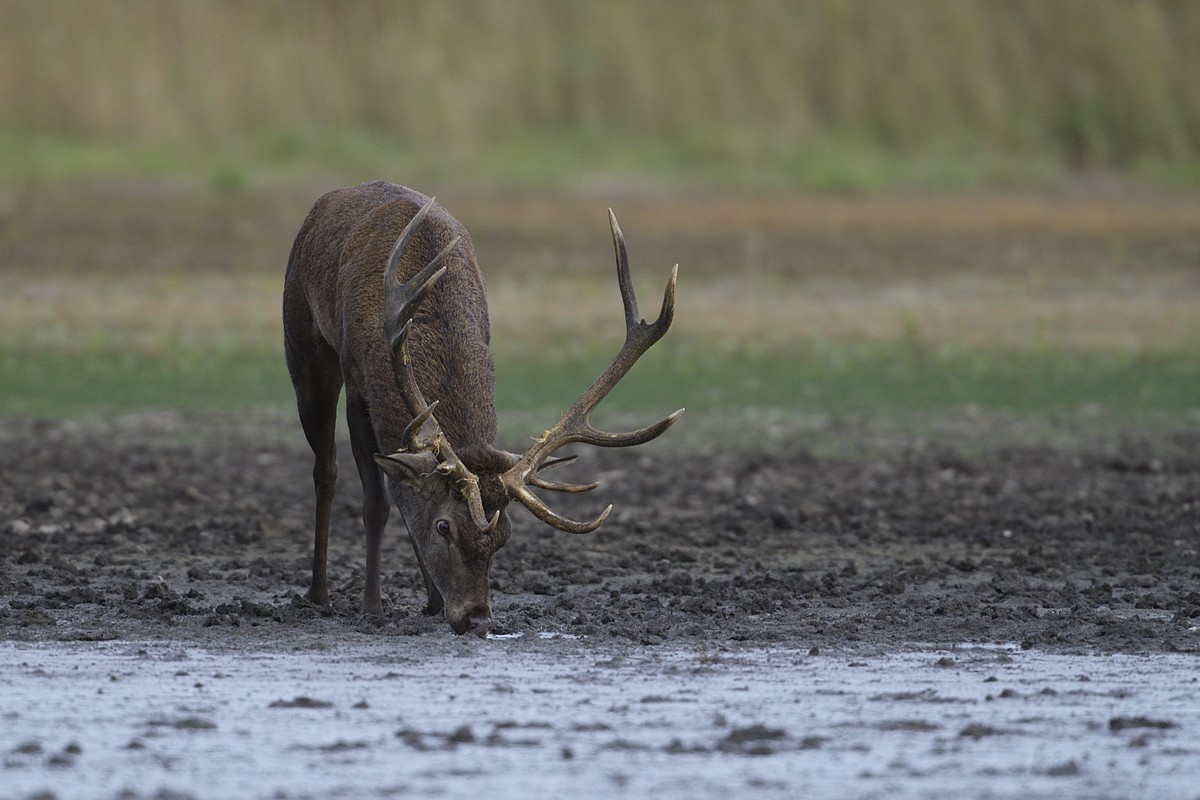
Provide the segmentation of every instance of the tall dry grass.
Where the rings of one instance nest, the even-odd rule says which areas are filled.
[[[661,142],[680,152],[720,158],[786,162],[809,142],[844,140],[905,152],[975,149],[1047,155],[1070,164],[1127,166],[1141,159],[1194,158],[1200,151],[1200,3],[1174,0],[814,0],[810,2],[697,0],[579,2],[558,0],[440,0],[436,2],[236,0],[126,0],[119,2],[0,1],[0,129],[149,143],[182,138],[262,135],[305,128],[368,130],[417,146],[469,149],[499,140],[565,138],[582,147],[617,140]]]

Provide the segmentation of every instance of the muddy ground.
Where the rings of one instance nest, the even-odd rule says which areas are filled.
[[[495,632],[488,641],[454,636],[443,622],[421,615],[420,576],[398,520],[385,553],[385,619],[359,615],[363,562],[355,471],[344,446],[331,554],[332,608],[305,602],[309,560],[310,456],[290,413],[143,414],[92,422],[6,421],[0,425],[0,714],[1,798],[417,797],[795,797],[1195,797],[1200,711],[1196,695],[1200,624],[1200,433],[1029,431],[1022,422],[969,414],[909,434],[845,422],[773,428],[753,450],[705,445],[684,433],[631,452],[583,451],[575,470],[604,480],[598,495],[557,498],[556,509],[581,517],[611,499],[618,508],[600,532],[583,538],[555,532],[515,509],[513,537],[493,566]]]
[[[847,448],[845,456],[815,456],[811,440],[863,439],[847,422],[845,430],[784,434],[760,452],[655,443],[639,452],[582,450],[576,470],[605,484],[596,494],[555,498],[557,510],[583,517],[612,500],[617,510],[600,532],[583,538],[555,532],[514,508],[514,534],[492,568],[496,633],[555,632],[638,643],[742,641],[804,647],[900,648],[939,643],[1014,643],[1058,652],[1200,652],[1200,432],[1095,435],[1061,447],[1016,441],[990,445],[977,435],[963,448],[948,433],[899,436],[872,450]],[[264,412],[246,415],[139,414],[99,423],[7,421],[0,430],[0,624],[7,640],[169,637],[289,636],[319,623],[399,638],[441,629],[439,622],[422,617],[419,574],[396,513],[384,565],[386,619],[359,617],[363,560],[355,470],[344,450],[331,556],[332,609],[305,603],[310,547],[310,454],[287,413]]]
[[[1094,409],[1074,419],[1031,420],[965,410],[890,428],[877,421],[728,412],[721,421],[687,415],[667,436],[633,452],[582,451],[572,478],[605,483],[594,495],[555,497],[555,509],[580,519],[616,504],[602,530],[581,538],[551,530],[514,508],[514,535],[493,566],[495,635],[483,642],[424,616],[420,574],[397,518],[384,550],[384,619],[359,614],[364,558],[355,474],[344,430],[331,553],[332,608],[308,604],[312,461],[293,413],[144,413],[86,421],[0,420],[0,798],[145,798],[590,797],[1200,798],[1200,424],[1168,431],[1126,428]],[[1086,186],[1059,197],[831,198],[613,193],[569,197],[438,190],[472,232],[493,292],[500,340],[523,329],[524,281],[589,274],[611,256],[602,209],[617,208],[645,272],[679,261],[687,281],[712,284],[678,326],[723,306],[730,269],[771,286],[804,280],[804,336],[894,339],[918,319],[931,344],[1061,344],[1073,348],[1189,348],[1194,344],[1198,206],[1193,197]],[[277,278],[297,224],[321,188],[218,193],[171,183],[105,183],[0,191],[0,274],[8,300],[0,334],[50,347],[95,336],[157,347],[164,328],[201,342],[260,336],[277,343]],[[774,332],[777,307],[746,299],[733,323],[743,341]],[[197,306],[164,301],[198,277],[224,276]],[[513,450],[536,428],[501,423]]]

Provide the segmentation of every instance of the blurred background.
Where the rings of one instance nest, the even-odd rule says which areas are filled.
[[[781,188],[850,189],[1051,180],[1078,169],[1109,170],[1191,187],[1200,182],[1200,8],[1192,2],[1075,0],[922,1],[842,0],[725,2],[717,0],[590,3],[548,0],[447,0],[443,2],[256,2],[160,0],[52,3],[5,0],[0,35],[0,128],[13,159],[4,159],[7,176],[34,179],[110,171],[172,172],[208,169],[213,180],[234,185],[264,175],[308,178],[319,167],[337,174],[393,168],[424,178],[560,184],[613,178]]]
[[[647,309],[673,264],[681,263],[678,329],[648,357],[660,379],[622,387],[613,409],[687,405],[720,426],[748,417],[811,425],[850,414],[908,421],[928,414],[989,412],[1193,424],[1200,416],[1200,4],[1183,0],[1078,0],[745,2],[685,1],[197,2],[44,2],[0,1],[0,414],[59,416],[160,407],[290,406],[279,346],[278,295],[290,239],[316,196],[340,185],[382,177],[434,194],[471,230],[490,289],[502,408],[535,412],[568,404],[620,342],[620,304],[612,281],[605,207],[621,218]]]

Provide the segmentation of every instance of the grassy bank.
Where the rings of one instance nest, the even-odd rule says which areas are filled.
[[[897,421],[977,408],[1026,417],[1070,415],[1192,425],[1200,399],[1200,289],[1195,268],[1197,225],[1196,201],[1169,194],[1074,198],[1021,196],[828,198],[783,194],[607,194],[457,192],[451,205],[471,229],[487,282],[502,413],[530,417],[520,436],[547,422],[587,386],[621,344],[622,312],[612,273],[611,243],[602,223],[604,203],[620,209],[644,314],[654,312],[671,262],[681,262],[676,320],[670,335],[648,354],[598,414],[652,418],[684,405],[708,427],[728,419],[874,418]],[[8,195],[10,215],[0,240],[0,414],[29,416],[103,415],[145,408],[234,409],[293,405],[281,353],[280,289],[287,247],[315,192],[254,190],[233,196],[162,182],[98,182]]]
[[[931,414],[975,409],[1031,416],[1098,414],[1132,423],[1149,419],[1178,424],[1194,423],[1200,410],[1200,353],[1157,354],[1144,356],[1061,352],[1002,352],[953,355],[914,351],[909,344],[894,342],[867,346],[746,355],[709,353],[679,347],[649,353],[596,414],[602,424],[606,414],[645,419],[685,406],[691,419],[760,413],[841,418],[860,415],[898,422]],[[183,350],[154,356],[117,353],[68,354],[47,352],[0,355],[0,416],[61,417],[117,413],[148,408],[229,409],[293,406],[291,387],[279,352]],[[497,365],[497,404],[502,413],[554,415],[571,403],[605,365],[604,354],[597,352],[567,357],[501,358]]]

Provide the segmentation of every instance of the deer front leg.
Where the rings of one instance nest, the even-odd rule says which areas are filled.
[[[365,532],[366,548],[366,571],[362,609],[363,613],[382,617],[384,612],[381,597],[381,555],[383,535],[389,516],[389,508],[381,471],[372,463],[375,474],[372,478],[363,477],[364,496],[362,514]],[[359,464],[360,475],[364,473],[363,464]]]
[[[366,571],[362,609],[363,613],[383,617],[380,582],[382,539],[390,514],[390,503],[387,495],[384,474],[375,462],[373,457],[378,449],[366,405],[361,399],[348,393],[346,410],[354,457],[363,490],[362,520],[364,525],[366,546]]]

